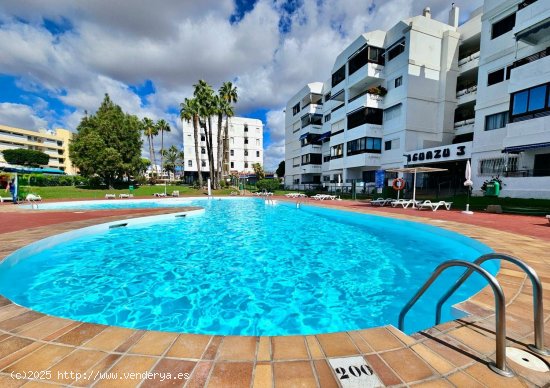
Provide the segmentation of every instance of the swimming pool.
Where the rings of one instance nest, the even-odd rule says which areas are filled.
[[[186,217],[163,216],[128,225],[120,228],[97,227],[72,232],[35,243],[9,256],[0,266],[0,293],[22,305],[49,314],[84,321],[143,329],[225,335],[279,335],[323,333],[366,328],[396,323],[401,308],[440,262],[449,259],[472,260],[491,249],[479,242],[442,229],[400,220],[309,206],[298,209],[291,203],[278,203],[274,206],[257,199],[227,199],[221,200],[196,199],[185,201],[185,205],[202,206],[205,210]],[[434,325],[435,301],[461,271],[456,269],[440,279],[407,316],[407,330],[411,332]],[[479,277],[473,277],[447,305],[466,299],[485,285]],[[452,319],[451,309],[446,307],[444,319]],[[489,270],[496,273],[496,265]]]

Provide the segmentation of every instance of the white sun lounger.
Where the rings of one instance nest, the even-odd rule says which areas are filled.
[[[549,223],[550,223],[550,215],[546,215],[546,217]]]
[[[168,196],[164,193],[154,193],[153,195],[156,197],[165,197]]]
[[[400,199],[391,202],[391,206],[394,207],[401,206],[405,209],[414,204],[414,206],[418,206],[420,203],[420,201],[415,201],[411,199],[408,200],[404,199]]]
[[[32,194],[27,194],[26,199],[28,201],[41,201],[42,199],[40,195]]]
[[[373,206],[385,206],[392,203],[392,202],[396,200],[392,198],[383,199],[385,198],[378,198],[375,200],[370,201],[370,204]]]
[[[418,207],[419,210],[427,209],[431,209],[433,211],[437,211],[439,207],[443,206],[446,210],[450,210],[452,203],[452,202],[439,201],[437,202],[432,202],[429,200],[425,200],[425,201],[419,204]]]
[[[116,194],[112,194],[108,193],[109,194],[105,194],[105,199],[116,199]]]

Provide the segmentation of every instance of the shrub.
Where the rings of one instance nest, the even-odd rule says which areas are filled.
[[[257,182],[256,185],[257,189],[262,191],[264,190],[270,192],[272,192],[278,190],[281,186],[279,181],[275,179],[262,179]]]
[[[502,189],[504,185],[502,180],[501,180],[499,176],[493,176],[492,178],[485,181],[484,182],[481,187],[481,190],[484,191],[487,189],[487,184],[493,182],[498,182],[500,186],[501,190]]]
[[[8,163],[16,165],[25,165],[37,167],[43,165],[48,165],[50,157],[45,153],[36,150],[22,149],[7,149],[2,151],[4,158]]]

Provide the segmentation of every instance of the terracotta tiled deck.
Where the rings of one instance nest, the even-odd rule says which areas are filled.
[[[550,373],[533,372],[511,361],[507,363],[517,376],[512,378],[500,377],[489,370],[485,364],[493,359],[495,351],[492,291],[486,288],[461,307],[475,315],[408,336],[390,326],[365,330],[312,336],[266,337],[226,337],[144,331],[77,322],[49,316],[28,310],[0,297],[0,387],[69,385],[78,386],[135,386],[150,387],[173,386],[198,387],[336,387],[341,383],[328,362],[341,357],[359,357],[367,362],[385,385],[445,387],[544,386],[550,384]],[[495,251],[508,253],[524,259],[539,273],[545,292],[545,343],[550,344],[550,237],[550,227],[543,225],[547,220],[530,217],[479,214],[469,217],[455,211],[421,212],[409,209],[374,210],[366,205],[347,201],[325,202],[321,205],[418,221],[456,231],[474,238],[492,247]],[[38,239],[65,231],[111,220],[177,211],[182,209],[167,209],[97,212],[57,212],[23,213],[7,206],[0,206],[4,228],[1,235],[0,259],[18,248]],[[532,288],[524,274],[505,262],[498,276],[507,298],[507,324],[508,346],[524,349],[533,342],[532,309]],[[32,378],[24,378],[30,372],[37,372]],[[502,231],[487,226],[499,227]]]

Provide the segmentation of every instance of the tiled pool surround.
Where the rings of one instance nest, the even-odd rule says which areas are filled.
[[[442,325],[408,337],[392,327],[310,336],[270,337],[225,337],[142,331],[82,323],[47,316],[15,305],[3,298],[0,303],[0,386],[34,385],[41,380],[16,380],[9,376],[13,372],[48,370],[55,375],[48,382],[62,385],[93,386],[159,386],[171,384],[189,387],[203,386],[312,387],[339,386],[338,377],[329,365],[330,359],[346,357],[363,357],[385,385],[408,385],[413,384],[440,386],[493,386],[506,384],[513,386],[542,386],[550,382],[549,373],[533,372],[513,362],[508,363],[517,376],[508,380],[491,372],[484,364],[495,356],[493,302],[491,291],[487,287],[470,300],[460,306],[474,315]],[[550,343],[549,307],[550,269],[545,259],[550,249],[550,242],[497,230],[462,223],[415,217],[416,212],[406,211],[390,214],[341,202],[338,207],[408,219],[446,228],[477,239],[496,250],[523,258],[539,273],[545,292],[546,344]],[[507,320],[508,346],[525,349],[525,345],[533,342],[531,287],[524,274],[511,265],[504,263],[498,276],[507,298]],[[137,210],[131,214],[69,222],[2,234],[1,258],[20,247],[47,236],[111,220],[142,215],[178,211],[182,209],[160,209],[154,212]],[[118,372],[160,372],[150,375],[151,379],[103,380],[71,380],[71,376],[56,373],[61,371],[86,372],[111,372],[111,378]],[[161,372],[181,373],[188,379],[160,381]]]

